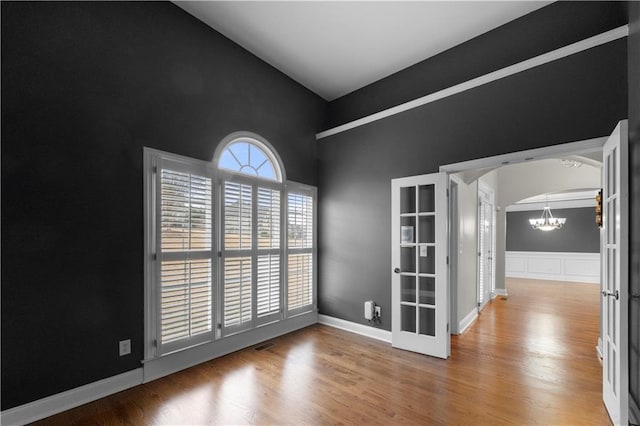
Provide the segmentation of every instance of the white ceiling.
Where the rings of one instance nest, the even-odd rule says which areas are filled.
[[[344,1],[175,1],[177,5],[254,54],[327,100],[335,99],[427,58],[437,54],[550,3],[550,1]]]

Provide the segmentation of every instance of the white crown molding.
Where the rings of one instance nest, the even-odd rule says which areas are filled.
[[[316,141],[325,138],[404,112],[480,86],[566,57],[615,40],[628,36],[628,24],[611,30],[560,48],[484,75],[413,100],[401,104],[316,134]]]

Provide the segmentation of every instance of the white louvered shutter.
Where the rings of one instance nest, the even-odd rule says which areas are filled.
[[[223,269],[223,303],[222,334],[227,335],[280,319],[281,293],[282,249],[281,238],[281,189],[242,178],[235,177],[233,181],[223,181],[223,246],[221,254]]]
[[[160,354],[186,347],[212,338],[213,324],[213,266],[212,262],[213,214],[212,202],[213,196],[212,180],[203,169],[195,173],[186,165],[165,160],[161,161],[157,173],[157,237],[158,316],[157,339]]]
[[[287,309],[289,313],[306,311],[313,307],[315,295],[314,296],[315,267],[314,263],[316,250],[314,233],[315,227],[315,216],[314,195],[300,191],[288,192],[287,204]]]
[[[281,275],[282,269],[281,264],[282,260],[281,229],[281,190],[272,188],[258,187],[256,201],[257,220],[256,277],[256,322],[260,324],[280,319],[281,293],[280,289],[282,282]]]

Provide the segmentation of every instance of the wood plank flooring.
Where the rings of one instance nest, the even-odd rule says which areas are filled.
[[[507,300],[497,299],[487,305],[476,322],[462,336],[452,336],[452,355],[448,361],[394,349],[389,344],[321,325],[316,325],[271,341],[274,345],[259,351],[249,348],[37,422],[44,425],[97,424],[113,425],[252,424],[452,424],[479,425],[518,424],[563,425],[610,425],[601,397],[601,366],[596,356],[599,316],[598,285],[512,279],[507,282],[509,296]]]

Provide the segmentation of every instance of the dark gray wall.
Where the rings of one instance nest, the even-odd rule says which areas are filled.
[[[319,307],[321,313],[364,324],[361,312],[362,301],[373,299],[383,307],[380,328],[391,329],[390,278],[392,268],[390,246],[390,179],[399,177],[436,172],[440,165],[516,151],[609,135],[619,120],[627,116],[627,63],[626,40],[622,39],[482,86],[465,92],[319,141],[320,163]],[[521,32],[531,35],[529,40],[512,40],[515,45],[534,43],[554,37],[554,26],[539,34],[524,27]],[[573,28],[580,19],[569,13],[556,18],[567,28]],[[406,83],[392,76],[385,84],[389,94]],[[482,67],[482,61],[470,61],[464,65],[471,68]],[[618,3],[601,3],[601,8],[620,8]],[[359,97],[354,97],[353,110],[359,109]],[[614,20],[610,22],[612,28],[626,23]],[[417,82],[416,94],[424,90]]]
[[[552,209],[552,214],[556,217],[563,217],[567,219],[565,225],[560,229],[548,232],[533,229],[529,223],[529,219],[541,217],[541,210],[529,211],[507,212],[506,227],[506,251],[562,252],[600,253],[600,231],[595,222],[595,208],[571,208],[569,209]]]
[[[628,60],[629,102],[630,183],[630,293],[640,294],[640,2],[630,2],[629,13]],[[629,311],[630,319],[630,356],[629,360],[630,372],[630,386],[631,396],[640,407],[640,299],[630,299]]]
[[[327,117],[326,128],[331,128],[437,91],[587,38],[627,23],[626,2],[560,1],[508,23],[496,29],[414,65],[331,102]]]
[[[218,142],[232,131],[245,130],[256,132],[269,140],[282,157],[289,179],[317,185],[316,143],[314,136],[323,118],[326,102],[170,3],[82,2],[2,2],[2,63],[2,410],[139,367],[143,354],[143,224],[142,147],[147,146],[210,161]],[[118,340],[132,338],[132,355],[118,357]]]

